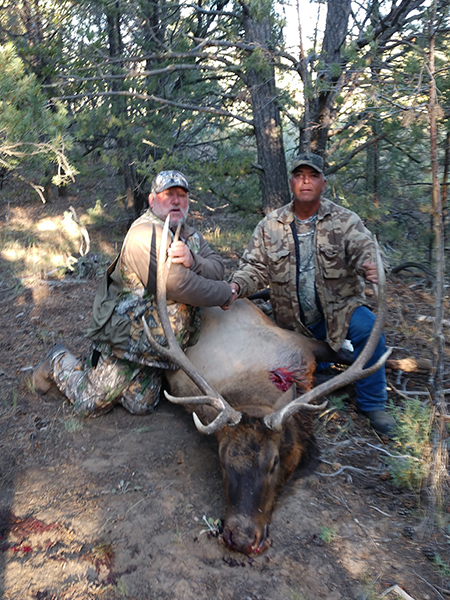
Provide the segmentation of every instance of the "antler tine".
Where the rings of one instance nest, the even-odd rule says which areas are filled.
[[[285,421],[295,413],[305,409],[321,410],[325,407],[326,403],[316,406],[311,406],[310,403],[348,384],[370,375],[382,367],[393,350],[389,348],[373,366],[364,369],[364,366],[371,358],[384,329],[387,314],[386,295],[386,283],[384,270],[378,245],[375,239],[376,257],[378,276],[378,292],[377,315],[372,331],[363,350],[354,363],[345,371],[326,382],[316,387],[297,398],[280,410],[265,417],[264,421],[269,430],[280,431]]]
[[[167,310],[166,293],[166,285],[171,262],[166,256],[167,241],[170,218],[169,214],[164,224],[158,260],[156,297],[159,317],[168,344],[168,348],[161,346],[153,337],[144,317],[142,319],[144,330],[151,346],[161,355],[180,367],[205,395],[201,397],[185,398],[175,398],[165,392],[166,397],[172,402],[180,404],[188,404],[199,403],[211,405],[219,411],[219,415],[206,427],[202,424],[197,415],[193,413],[194,421],[198,429],[204,433],[211,434],[218,430],[226,424],[235,425],[240,421],[242,414],[231,407],[220,394],[211,387],[188,358],[179,345],[172,330]],[[180,228],[178,225],[177,234]]]

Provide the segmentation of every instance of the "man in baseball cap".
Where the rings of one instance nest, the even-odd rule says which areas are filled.
[[[307,151],[298,155],[292,160],[289,182],[293,202],[274,211],[258,224],[231,282],[234,293],[233,299],[252,295],[263,285],[269,287],[272,307],[278,325],[328,342],[330,349],[339,354],[337,358],[322,358],[323,361],[337,362],[343,358],[341,348],[346,339],[353,344],[355,359],[360,355],[373,328],[375,316],[366,305],[365,281],[377,284],[376,243],[374,237],[355,213],[329,200],[322,195],[326,187],[323,157]],[[378,433],[390,436],[394,434],[396,423],[386,410],[387,397],[385,370],[383,366],[372,374],[356,382],[356,398],[358,410],[369,419],[371,425]],[[386,351],[385,339],[382,335],[367,366],[374,364]]]
[[[132,224],[125,238],[120,254],[109,267],[95,298],[92,319],[88,332],[91,343],[86,361],[82,362],[63,345],[56,345],[34,372],[33,379],[36,392],[44,395],[54,384],[67,397],[78,415],[97,416],[119,403],[135,415],[151,412],[159,401],[164,369],[173,368],[169,361],[155,353],[147,339],[142,324],[142,316],[146,319],[153,334],[160,339],[161,325],[155,301],[157,274],[157,263],[164,222],[170,214],[171,244],[167,252],[172,259],[167,285],[168,311],[172,329],[184,349],[199,323],[195,306],[221,306],[230,302],[232,297],[232,288],[224,279],[225,269],[221,257],[212,250],[199,232],[186,224],[189,205],[189,185],[184,173],[172,170],[158,173],[152,183],[148,210]],[[174,231],[181,224],[178,241],[174,241]]]
[[[291,173],[295,171],[298,167],[306,165],[311,167],[321,174],[324,174],[323,158],[317,154],[311,153],[303,153],[298,155],[292,160],[291,167]]]
[[[187,180],[183,173],[175,170],[168,171],[162,171],[153,179],[152,186],[152,192],[156,193],[160,193],[171,187],[179,187],[183,188],[187,192],[189,192],[189,185]]]
[[[167,216],[170,214],[170,227],[173,229],[179,222],[184,223],[188,214],[189,206],[189,185],[187,179],[183,173],[175,170],[162,171],[156,175],[152,183],[152,190],[149,196],[149,203],[152,213],[164,222]],[[173,247],[169,253],[174,262],[178,262],[179,255],[173,256]],[[186,257],[189,262],[189,253],[186,253]],[[184,265],[189,268],[189,264]]]

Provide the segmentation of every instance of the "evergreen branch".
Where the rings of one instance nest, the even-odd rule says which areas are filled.
[[[42,185],[38,185],[22,176],[16,172],[12,172],[12,177],[17,179],[23,182],[27,185],[28,185],[35,190],[44,205],[46,201],[44,194],[45,189]]]
[[[52,97],[51,101],[62,100],[71,100],[83,98],[87,98],[90,99],[99,97],[120,96],[125,96],[133,98],[137,98],[146,101],[152,101],[161,104],[195,112],[202,112],[232,118],[244,123],[253,127],[254,123],[253,121],[231,113],[225,110],[202,106],[192,105],[176,102],[165,99],[152,95],[134,92],[124,91],[110,91],[106,92],[89,92],[65,96]]]
[[[391,145],[407,156],[409,159],[418,164],[422,164],[421,161],[413,156],[397,144],[396,144],[388,138],[386,136],[385,140]]]
[[[215,16],[222,16],[236,18],[236,14],[231,12],[216,10],[208,10],[200,7],[200,6],[192,4],[187,4],[184,6],[191,8],[192,8],[198,13]]]
[[[336,165],[326,170],[326,175],[332,174],[336,172],[348,164],[353,158],[356,155],[360,152],[371,146],[380,140],[385,138],[388,134],[385,132],[373,138],[362,144],[357,148],[348,154],[346,158]]]
[[[121,74],[104,74],[97,76],[87,77],[72,75],[56,74],[57,78],[75,82],[84,82],[110,80],[122,80],[143,77],[155,76],[167,73],[181,71],[194,70],[211,71],[219,73],[226,73],[223,67],[215,67],[211,65],[197,64],[190,65],[188,64],[178,64],[174,65],[170,65],[167,67],[149,71],[147,70],[139,71],[132,69]],[[233,72],[239,72],[240,68],[237,66],[231,65],[227,66],[227,70]],[[53,87],[51,86],[42,86],[45,87]]]
[[[365,443],[372,448],[384,453],[391,458],[398,459],[410,458],[411,460],[419,462],[423,462],[420,458],[413,456],[409,454],[397,454],[395,455],[391,453],[387,450],[379,446],[372,445],[371,443],[367,442]]]
[[[423,0],[402,0],[398,6],[394,4],[392,9],[386,17],[380,19],[380,24],[373,30],[373,36],[369,37],[361,38],[355,42],[360,49],[369,44],[374,40],[378,40],[382,43],[386,43],[391,38],[393,34],[400,30],[404,24],[407,17],[412,11],[418,8],[423,4]]]
[[[232,64],[222,56],[213,55],[208,52],[198,52],[197,49],[185,52],[173,52],[169,51],[152,53],[148,54],[116,57],[110,57],[100,52],[101,59],[103,57],[104,61],[85,68],[99,68],[114,64],[118,64],[121,65],[125,63],[135,62],[136,63],[147,61],[153,61],[158,62],[170,60],[189,59],[212,59],[223,62],[226,64]]]

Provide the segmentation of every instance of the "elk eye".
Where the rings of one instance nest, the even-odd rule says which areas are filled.
[[[279,458],[280,457],[276,456],[273,461],[273,463],[270,470],[270,474],[274,474],[273,473],[277,467],[279,463]]]

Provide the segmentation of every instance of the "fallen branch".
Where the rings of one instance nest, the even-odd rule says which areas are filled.
[[[391,274],[396,274],[403,270],[415,269],[420,270],[427,275],[429,279],[433,282],[435,278],[434,274],[429,268],[424,265],[418,263],[412,262],[407,262],[399,265],[391,269]]]
[[[361,469],[355,467],[349,466],[343,466],[336,471],[332,473],[322,473],[316,470],[316,474],[321,476],[330,477],[334,477],[338,475],[339,475],[346,470],[349,470],[357,472],[361,474],[365,474],[365,471]],[[331,464],[326,461],[322,460],[322,462],[326,464]]]
[[[398,395],[406,400],[409,400],[409,396],[415,395],[414,394],[410,392],[402,391],[398,390],[392,383],[389,383],[390,388],[390,391],[393,391]],[[426,393],[429,395],[427,391]],[[423,394],[423,393],[424,392],[420,393]]]
[[[416,372],[425,373],[429,373],[432,368],[432,361],[428,359],[403,358],[405,359],[388,359],[386,362],[386,368],[394,369],[409,373]]]
[[[387,513],[386,513],[378,508],[372,505],[369,505],[369,508],[371,508],[377,511],[383,515],[387,517],[392,518],[392,516]]]
[[[413,571],[414,575],[417,577],[432,589],[437,595],[441,600],[445,600],[441,594],[440,594],[436,588],[436,587],[431,584],[425,579],[420,575],[417,572]],[[447,593],[448,593],[448,590],[442,590]]]
[[[372,445],[368,442],[365,443],[372,448],[380,451],[383,452],[392,458],[396,458],[400,459],[405,458],[410,458],[418,462],[421,462],[421,459],[408,454],[404,454],[394,455],[385,449],[381,447]]]
[[[376,548],[378,547],[377,545],[368,531],[366,527],[365,527],[359,522],[357,518],[354,517],[354,519],[355,523],[359,526],[364,533],[369,539]]]
[[[381,599],[392,592],[396,593],[398,595],[405,600],[414,600],[414,598],[405,592],[400,586],[396,585],[389,587],[385,592],[383,592],[380,597]]]
[[[89,234],[86,228],[81,224],[79,220],[76,212],[73,206],[69,207],[72,219],[78,227],[84,241],[85,246],[83,249],[83,241],[81,242],[79,250],[80,256],[84,256],[89,253],[90,249],[90,239]]]
[[[405,399],[410,399],[407,397],[416,396],[431,396],[430,392],[426,391],[401,391],[394,387],[391,382],[389,385],[390,385],[391,389],[399,395],[405,397]],[[450,389],[444,389],[443,391],[444,395],[450,395]]]

